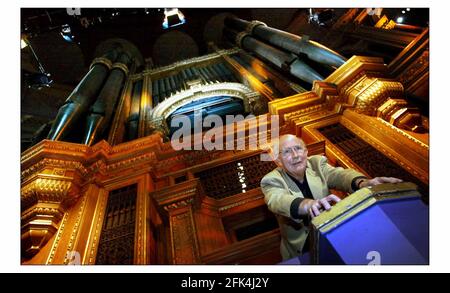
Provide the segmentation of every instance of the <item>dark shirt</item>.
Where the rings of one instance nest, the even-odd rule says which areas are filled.
[[[298,208],[301,202],[302,201],[306,198],[310,199],[314,199],[305,174],[305,177],[304,175],[303,182],[298,181],[297,179],[293,177],[288,174],[288,175],[296,184],[298,186],[304,197],[305,198],[296,198],[291,204],[290,208],[291,216],[296,219],[300,218],[302,217],[304,222],[304,225],[308,227],[310,220],[308,215],[304,217],[300,216],[298,213]],[[302,254],[303,254],[309,251],[310,245],[309,241],[310,235],[308,235],[306,241],[305,239],[305,244],[302,250]]]
[[[299,219],[301,217],[298,212],[298,208],[301,202],[306,198],[310,199],[314,199],[306,177],[305,175],[303,181],[304,182],[301,182],[295,178],[288,174],[288,175],[296,184],[302,193],[304,197],[305,198],[297,198],[292,202],[290,207],[291,217],[295,219]]]

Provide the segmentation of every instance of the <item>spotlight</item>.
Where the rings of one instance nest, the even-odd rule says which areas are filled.
[[[64,40],[68,42],[73,42],[74,36],[72,34],[71,27],[67,24],[63,24],[61,28],[61,32],[60,33]]]
[[[21,49],[22,49],[28,46],[27,42],[22,38],[21,41]]]
[[[398,23],[402,23],[404,19],[403,17],[398,17],[396,22]]]
[[[315,13],[310,7],[309,11],[310,13],[309,18],[309,22],[313,22],[319,25],[320,26],[325,26],[333,19],[334,15],[333,9],[324,9],[319,11],[315,11]]]
[[[176,8],[165,8],[164,13],[165,15],[164,20],[162,25],[163,29],[168,29],[168,28],[184,24],[186,21],[184,16],[180,10]]]
[[[62,26],[61,32],[64,34],[69,34],[71,33],[71,29],[69,25],[67,24],[66,24]]]
[[[50,84],[54,81],[50,78],[51,74],[45,71],[45,70],[39,59],[30,42],[26,42],[31,51],[32,54],[37,64],[39,72],[24,72],[24,76],[29,88],[40,90],[43,87],[50,87]]]

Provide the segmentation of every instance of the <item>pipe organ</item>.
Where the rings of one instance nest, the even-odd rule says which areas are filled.
[[[412,63],[417,71],[428,73],[428,62],[414,63],[427,53],[428,33],[426,29],[406,45],[395,60],[388,64],[380,57],[356,55],[344,57],[339,53],[309,38],[278,30],[259,22],[230,17],[225,20],[224,35],[231,48],[219,48],[213,44],[211,53],[165,66],[140,70],[144,62],[140,52],[132,43],[122,39],[113,39],[101,44],[100,54],[92,62],[89,70],[74,89],[58,112],[46,137],[21,154],[21,239],[23,264],[70,264],[74,253],[79,255],[80,264],[275,264],[282,260],[279,251],[280,236],[276,221],[265,205],[258,181],[276,165],[272,162],[263,162],[259,159],[265,145],[258,145],[258,150],[174,150],[169,142],[174,130],[170,122],[178,115],[253,115],[270,126],[270,117],[279,115],[280,134],[293,133],[304,139],[311,154],[324,154],[333,165],[356,169],[369,176],[388,174],[416,183],[427,202],[429,181],[429,136],[428,119],[408,101],[407,93],[428,86],[426,79],[410,80],[405,72],[411,72]],[[373,38],[387,35],[383,28],[373,27]],[[246,139],[250,139],[253,126],[249,124],[243,129]],[[256,135],[270,138],[271,132],[267,130]],[[355,13],[342,17],[358,17]]]

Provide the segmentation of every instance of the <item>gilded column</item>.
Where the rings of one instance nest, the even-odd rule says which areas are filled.
[[[196,264],[200,263],[200,255],[198,239],[194,216],[195,204],[197,201],[200,184],[198,180],[191,180],[184,183],[172,186],[153,192],[152,196],[155,200],[165,216],[168,230],[170,231],[170,245],[168,255],[171,255],[171,262],[174,264]]]
[[[22,256],[24,260],[30,259],[38,253],[57,232],[68,211],[78,200],[81,195],[81,191],[86,173],[86,168],[78,161],[73,157],[80,157],[84,156],[86,149],[72,144],[65,146],[65,142],[55,142],[44,140],[23,153],[21,161],[22,167],[21,190],[21,244]],[[52,150],[60,148],[64,150],[65,154],[48,158],[45,156]]]

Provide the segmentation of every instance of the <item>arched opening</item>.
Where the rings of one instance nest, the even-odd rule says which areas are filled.
[[[201,131],[205,131],[211,128],[203,125],[203,120],[209,115],[218,115],[222,120],[222,125],[226,125],[226,115],[246,115],[244,107],[243,100],[232,96],[220,95],[222,96],[215,96],[191,102],[179,108],[169,115],[170,116],[165,120],[169,128],[169,134],[171,137],[173,133],[182,127],[186,127],[187,126],[176,122],[180,116],[184,116],[188,118],[190,122],[191,134],[194,134],[195,123],[201,123]],[[194,121],[197,119],[198,122]]]

